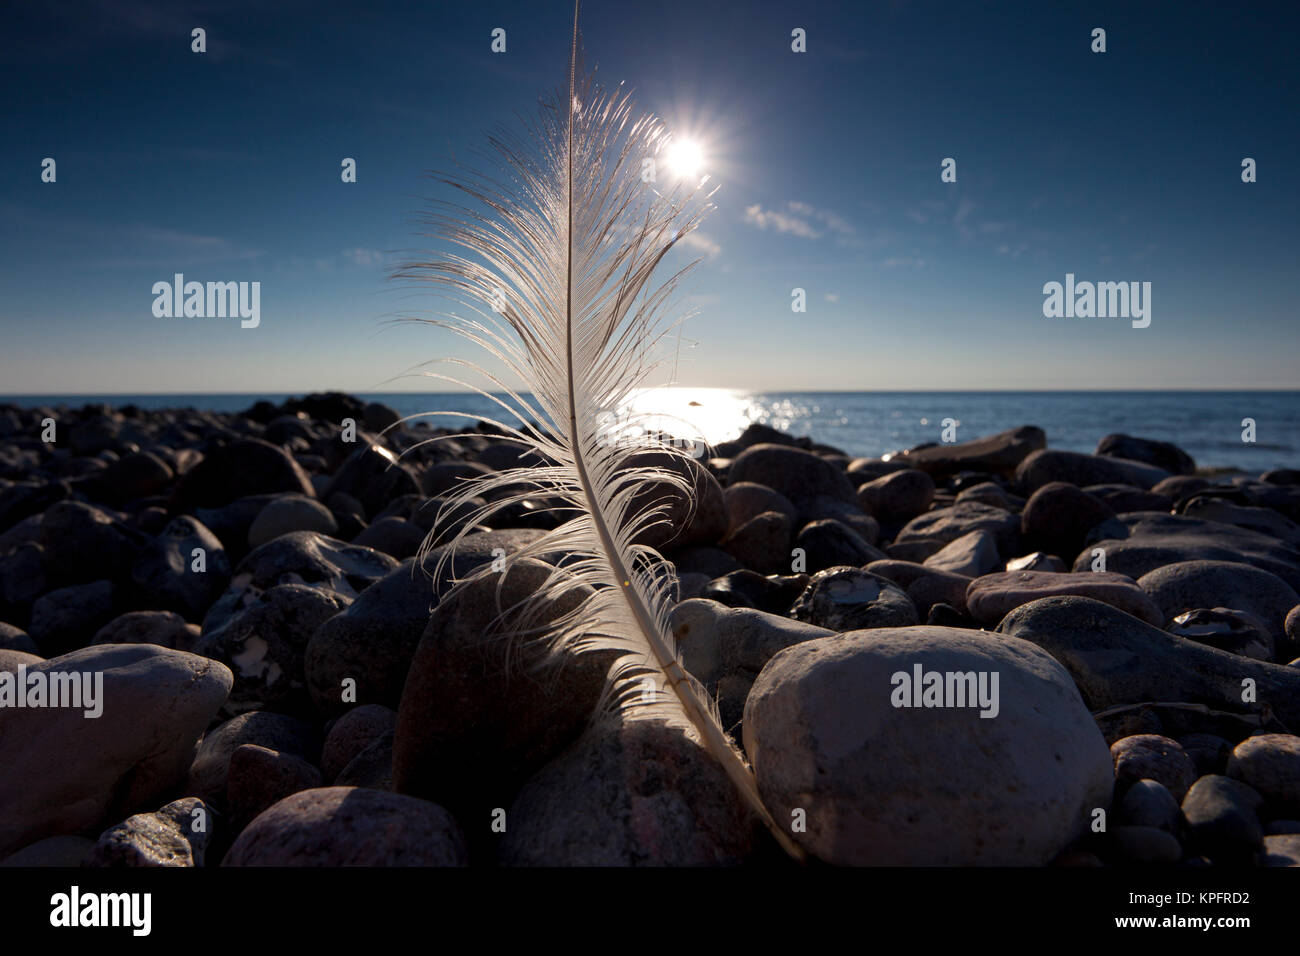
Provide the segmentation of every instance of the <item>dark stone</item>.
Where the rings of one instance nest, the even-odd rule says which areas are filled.
[[[219,539],[194,517],[181,516],[172,519],[161,534],[143,548],[131,567],[131,578],[136,590],[151,608],[175,611],[191,621],[200,621],[230,582],[231,572],[229,561]],[[195,549],[203,549],[203,571],[196,570]]]
[[[1197,780],[1182,801],[1182,810],[1188,826],[1188,845],[1193,851],[1204,854],[1220,865],[1247,865],[1255,862],[1263,848],[1263,832],[1258,813],[1264,800],[1254,789],[1239,781],[1221,775],[1207,775]]]
[[[170,510],[175,514],[192,513],[198,507],[219,507],[244,496],[269,493],[292,492],[315,496],[310,480],[300,466],[281,448],[256,438],[242,438],[208,452],[200,463],[180,477],[175,486],[170,502]]]
[[[1095,450],[1096,455],[1143,462],[1175,475],[1193,476],[1197,468],[1192,458],[1174,444],[1167,442],[1142,438],[1116,433],[1103,437]]]
[[[860,566],[885,558],[885,554],[873,546],[846,524],[833,519],[824,519],[811,522],[800,531],[795,540],[795,548],[803,550],[807,561],[806,570],[816,572],[832,567],[845,566]]]
[[[33,605],[29,633],[40,649],[42,657],[51,658],[90,644],[94,634],[114,616],[114,590],[111,581],[102,580],[51,591],[37,600]]]

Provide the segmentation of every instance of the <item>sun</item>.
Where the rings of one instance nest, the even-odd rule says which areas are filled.
[[[688,138],[672,139],[668,146],[665,155],[665,162],[670,172],[680,178],[697,178],[702,174],[705,161],[703,149],[697,141]]]

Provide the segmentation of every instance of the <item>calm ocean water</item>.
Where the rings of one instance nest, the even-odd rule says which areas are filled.
[[[958,442],[1027,423],[1045,429],[1050,447],[1091,453],[1102,436],[1115,431],[1173,442],[1188,452],[1199,466],[1257,472],[1280,467],[1300,468],[1300,392],[815,392],[754,393],[725,389],[679,387],[647,391],[636,403],[640,410],[662,412],[688,421],[711,443],[735,437],[749,422],[760,422],[864,456],[874,456],[939,439],[944,418],[956,420]],[[210,394],[206,395],[0,396],[0,401],[27,406],[65,404],[73,408],[93,401],[114,405],[132,403],[145,408],[189,407],[224,412],[242,411],[259,399],[282,402],[288,395]],[[461,427],[498,410],[490,401],[470,393],[385,393],[360,396],[386,403],[405,416],[434,410],[463,413],[464,418],[430,418],[430,425]],[[1242,442],[1242,421],[1248,417],[1256,422],[1256,443]]]

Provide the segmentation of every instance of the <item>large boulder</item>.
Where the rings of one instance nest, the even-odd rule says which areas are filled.
[[[218,711],[232,684],[232,673],[221,664],[190,654],[147,645],[98,645],[26,666],[29,685],[37,673],[47,683],[54,674],[90,675],[94,707],[0,707],[0,818],[0,857],[46,836],[78,833],[152,804],[183,781],[200,735]]]
[[[947,627],[924,626],[860,631],[798,644],[776,655],[756,680],[745,709],[745,743],[766,806],[778,822],[802,819],[807,829],[794,828],[793,839],[814,856],[828,863],[852,865],[1044,865],[1086,831],[1094,809],[1108,807],[1113,783],[1107,746],[1066,672],[1049,655],[1023,641]]]

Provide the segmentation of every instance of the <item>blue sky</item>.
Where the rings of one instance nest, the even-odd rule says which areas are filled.
[[[585,58],[605,81],[627,81],[642,105],[700,141],[720,190],[693,250],[704,258],[686,287],[698,315],[688,323],[677,376],[683,383],[757,389],[1296,388],[1300,75],[1291,46],[1300,17],[1294,4],[1244,4],[1228,13],[1200,4],[801,2],[622,2],[592,0],[582,18]],[[563,2],[194,3],[8,4],[0,33],[0,82],[7,91],[0,156],[0,393],[371,391],[421,360],[468,353],[445,332],[386,320],[438,307],[386,278],[403,255],[421,246],[416,219],[424,198],[441,195],[424,173],[468,152],[565,78],[570,9]],[[1121,319],[1045,319],[1042,286],[1070,273],[1080,280],[1152,282],[1152,325],[1140,330]],[[155,318],[151,286],[179,271],[189,280],[261,282],[261,326],[243,330],[236,319]],[[341,158],[357,158],[358,182],[340,182]],[[192,27],[206,28],[208,53],[190,52]],[[58,182],[40,182],[41,159],[56,158]],[[1090,52],[1092,28],[1107,29],[1107,53]],[[957,183],[940,182],[942,158],[957,159]],[[1240,161],[1257,160],[1258,183],[1241,183]],[[807,30],[807,53],[790,52],[792,28]],[[792,288],[807,290],[808,312],[791,313]],[[489,51],[494,27],[507,30],[507,53]],[[408,377],[387,386],[404,390],[437,387]]]

